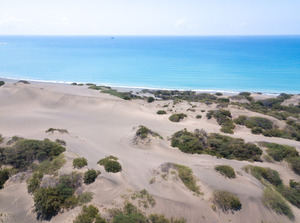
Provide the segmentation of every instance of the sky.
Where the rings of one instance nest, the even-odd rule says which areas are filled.
[[[300,35],[300,0],[0,0],[0,35]]]

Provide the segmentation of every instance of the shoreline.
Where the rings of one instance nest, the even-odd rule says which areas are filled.
[[[286,93],[290,94],[299,95],[300,93],[300,92],[278,91],[279,92],[252,90],[228,90],[206,89],[189,89],[179,88],[157,87],[135,86],[120,85],[116,85],[107,83],[85,82],[66,81],[48,80],[41,80],[26,78],[16,78],[6,77],[0,76],[0,80],[1,80],[9,82],[23,80],[29,81],[37,83],[59,84],[68,84],[68,85],[73,83],[82,84],[87,85],[85,84],[91,83],[97,85],[101,85],[110,87],[117,90],[124,91],[133,91],[138,92],[144,89],[151,90],[159,90],[176,91],[174,90],[183,91],[193,91],[201,93],[215,93],[219,92],[228,95],[233,95],[238,94],[241,92],[247,92],[265,95],[272,96],[277,96],[281,93]]]

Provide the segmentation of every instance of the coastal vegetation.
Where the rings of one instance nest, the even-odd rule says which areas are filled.
[[[170,121],[175,122],[179,122],[185,118],[186,116],[187,118],[187,115],[183,113],[178,113],[176,114],[172,114],[169,118]]]
[[[194,133],[188,131],[184,129],[173,134],[171,138],[171,145],[180,149],[182,152],[189,153],[207,154],[228,159],[246,160],[253,161],[260,161],[260,157],[262,153],[262,151],[259,147],[254,144],[250,143],[245,143],[243,139],[239,138],[234,138],[214,133],[208,134],[203,130],[195,130]]]
[[[92,205],[88,205],[90,206],[83,206],[82,209],[81,213],[79,214],[73,222],[74,223],[106,223],[107,221],[103,218],[100,216],[98,208]]]
[[[25,80],[20,80],[16,83],[29,84],[30,84],[30,82]]]
[[[230,212],[238,211],[242,209],[242,205],[238,197],[235,195],[227,191],[215,191],[213,195],[213,203],[224,212],[225,212],[232,211]]]
[[[92,84],[93,85],[89,85],[89,89],[96,90],[98,90],[102,93],[109,94],[120,98],[126,100],[136,99],[140,98],[140,97],[136,95],[131,92],[120,92],[107,86],[99,86]]]
[[[5,183],[9,178],[9,176],[10,174],[8,169],[1,169],[0,172],[0,189],[3,189],[3,187]]]
[[[224,176],[228,178],[235,178],[236,176],[234,169],[230,166],[226,165],[217,165],[219,166],[215,166],[215,170]]]
[[[282,180],[281,180],[278,172],[269,168],[248,165],[244,168],[246,172],[250,173],[261,182],[265,185],[267,185],[267,183],[269,183],[275,186],[278,186],[282,184]]]
[[[81,168],[85,166],[87,166],[88,162],[87,164],[87,159],[83,158],[85,157],[79,157],[81,158],[77,158],[73,159],[73,167],[76,168],[80,169]]]
[[[4,81],[0,81],[0,87],[4,85],[6,83]]]
[[[83,179],[85,184],[90,184],[94,182],[99,174],[102,172],[98,171],[91,169],[92,170],[87,170],[84,174],[84,175]]]
[[[149,136],[156,137],[157,137],[161,139],[163,138],[157,133],[142,125],[140,125],[136,132],[136,137],[143,140],[149,137]]]
[[[164,110],[158,110],[157,113],[159,115],[167,114],[168,113]]]
[[[202,117],[202,115],[196,115],[196,119],[201,119]]]
[[[233,134],[233,130],[235,127],[235,126],[232,120],[231,112],[227,110],[219,109],[221,110],[214,110],[208,111],[208,113],[206,115],[208,119],[215,118],[219,125],[221,125],[221,131],[225,133]]]
[[[117,160],[118,160],[118,158],[113,156],[109,156],[107,157],[102,159],[98,161],[98,164],[104,166],[105,170],[108,172],[116,173],[122,171],[122,168],[120,164]]]
[[[148,97],[147,100],[148,103],[150,103],[154,102],[155,98],[153,97]]]
[[[46,130],[46,133],[53,133],[57,132],[63,134],[65,133],[68,134],[68,130],[64,129],[54,128],[50,128]]]

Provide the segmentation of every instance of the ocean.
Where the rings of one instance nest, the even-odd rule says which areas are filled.
[[[287,92],[292,93],[300,93],[300,36],[247,36],[171,37],[145,36],[141,37],[127,36],[0,36],[0,77],[21,79],[66,82],[76,82],[104,84],[114,86],[172,89],[215,91],[247,91],[269,93]]]

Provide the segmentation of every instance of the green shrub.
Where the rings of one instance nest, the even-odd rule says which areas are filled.
[[[147,100],[148,103],[151,103],[155,100],[154,97],[148,97]]]
[[[78,199],[77,197],[78,203],[80,205],[85,204],[90,202],[93,198],[93,193],[91,192],[83,192],[82,194],[78,195]]]
[[[297,151],[294,147],[286,145],[282,145],[274,143],[262,142],[264,143],[261,143],[263,146],[268,148],[267,151],[267,152],[273,159],[277,161],[281,161],[286,158],[293,157],[298,157],[299,155]]]
[[[16,83],[30,84],[30,82],[25,80],[20,80]]]
[[[81,157],[82,158],[77,158],[73,159],[73,167],[76,168],[80,169],[81,168],[85,166],[87,166],[87,160],[85,158]]]
[[[215,166],[215,170],[219,172],[223,175],[229,178],[234,178],[236,177],[234,169],[230,166],[226,165],[217,165],[219,166]]]
[[[28,179],[27,183],[27,187],[28,193],[33,193],[38,189],[40,188],[40,184],[43,177],[43,174],[39,172],[35,172],[32,176],[32,177]]]
[[[247,97],[251,95],[251,93],[249,92],[240,92],[239,95]]]
[[[147,137],[150,135],[154,137],[158,137],[162,139],[162,137],[157,133],[142,125],[140,125],[136,132],[136,137],[143,139],[149,138]]]
[[[222,96],[223,94],[219,92],[216,92],[215,95],[218,96]]]
[[[107,172],[111,172],[116,173],[122,171],[122,168],[120,164],[117,160],[119,159],[113,156],[109,156],[105,158],[98,161],[98,162],[99,165],[103,165],[105,169]]]
[[[57,171],[66,163],[66,160],[64,158],[64,154],[60,154],[60,155],[55,157],[51,160],[45,160],[40,163],[38,164],[40,165],[33,165],[32,168],[35,172],[39,172],[43,174],[52,174],[57,175]]]
[[[170,220],[168,219],[163,215],[151,214],[149,217],[150,222],[153,223],[186,223],[186,220],[182,218],[178,219],[175,219],[171,218]]]
[[[197,130],[193,133],[189,132],[185,129],[173,134],[171,138],[171,146],[179,148],[182,152],[189,153],[197,153],[199,154],[204,153],[212,155],[229,159],[247,160],[254,161],[260,161],[260,157],[262,153],[261,149],[255,145],[250,143],[245,143],[243,139],[231,137],[213,133],[208,136],[205,131],[201,130]]]
[[[169,118],[170,121],[175,122],[179,122],[185,118],[186,116],[187,118],[187,115],[183,113],[179,113],[177,114],[172,114]]]
[[[294,215],[293,215],[292,211],[287,203],[284,199],[278,192],[274,190],[270,187],[266,187],[263,194],[263,202],[265,206],[271,209],[277,213],[278,214],[287,216],[290,220],[294,219]]]
[[[83,206],[81,213],[79,214],[73,222],[74,223],[106,223],[106,220],[101,217],[99,213],[99,211],[95,206],[91,205],[87,206]]]
[[[271,184],[275,186],[278,186],[282,184],[282,180],[281,180],[278,172],[270,168],[266,168],[257,166],[247,166],[246,169],[246,171],[250,170],[250,172],[252,175],[263,183],[264,183],[264,179],[265,180]]]
[[[187,188],[192,191],[196,193],[196,194],[200,194],[199,187],[196,183],[196,180],[193,174],[192,169],[191,169],[188,167],[182,165],[176,164],[175,164],[174,168],[178,171],[178,175],[179,177]]]
[[[196,115],[196,119],[201,119],[202,117],[202,115]]]
[[[50,128],[45,131],[47,133],[51,133],[58,132],[62,134],[66,133],[67,134],[68,134],[68,130],[64,129],[54,128]]]
[[[0,189],[3,189],[5,183],[9,178],[9,170],[7,169],[4,169],[0,170]]]
[[[35,160],[42,161],[47,160],[52,160],[52,159],[65,151],[65,148],[58,144],[47,139],[42,140],[20,139],[13,146],[8,148],[4,148],[2,156],[4,157],[3,163],[10,165],[17,169],[23,170],[28,168]]]
[[[63,146],[66,146],[66,142],[64,140],[60,139],[56,139],[55,142]]]
[[[84,183],[86,184],[90,184],[94,182],[95,181],[97,177],[100,173],[97,173],[97,171],[92,169],[87,171],[86,171],[84,175]]]
[[[4,81],[0,81],[0,87],[4,85],[6,83]]]
[[[57,185],[54,187],[50,187],[44,188],[42,187],[35,190],[34,195],[34,204],[38,219],[42,219],[49,220],[54,216],[63,208],[72,208],[77,205],[78,201],[74,195],[75,189],[81,186],[81,175],[74,172],[69,175],[63,175],[59,177]]]
[[[207,113],[207,118],[210,119],[213,117],[215,118],[219,125],[221,125],[221,131],[225,133],[233,134],[233,130],[235,127],[234,122],[233,124],[232,117],[230,111],[221,109],[219,110],[212,110]]]
[[[296,174],[300,175],[300,157],[291,157],[287,159],[287,160],[291,166],[291,167]]]
[[[255,127],[251,129],[251,133],[254,134],[262,134],[263,133],[263,129],[260,127]]]
[[[158,114],[160,115],[167,114],[167,112],[163,110],[158,110],[157,113]]]
[[[216,206],[220,208],[223,212],[232,211],[232,212],[241,210],[242,206],[242,205],[238,197],[235,195],[229,192],[225,191],[215,191],[213,201]]]

